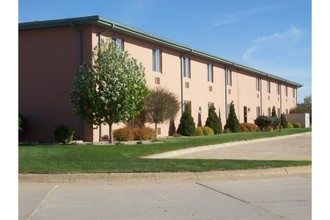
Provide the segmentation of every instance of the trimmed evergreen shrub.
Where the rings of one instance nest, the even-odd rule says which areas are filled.
[[[287,123],[287,128],[293,128],[293,124],[290,122]]]
[[[187,104],[185,105],[185,109],[183,113],[183,114],[180,119],[180,123],[177,130],[177,134],[179,134],[185,136],[194,136],[195,134],[195,124],[193,119],[191,115],[191,109],[189,104]]]
[[[73,140],[74,132],[70,127],[63,124],[60,125],[55,127],[54,134],[56,141],[64,144],[68,144]]]
[[[214,134],[220,134],[222,132],[221,123],[220,125],[220,120],[215,111],[215,107],[213,105],[209,108],[208,113],[208,117],[206,121],[205,126],[211,127],[214,132]]]
[[[277,117],[275,106],[272,107],[272,113],[271,111],[272,117]]]
[[[240,124],[237,118],[235,111],[235,109],[233,101],[230,104],[230,108],[228,117],[226,123],[226,124],[224,128],[226,130],[230,130],[228,131],[233,132],[235,133],[240,131]]]
[[[280,121],[281,121],[280,125],[281,123],[282,128],[288,128],[288,122],[285,116],[283,115],[285,114],[281,114]]]

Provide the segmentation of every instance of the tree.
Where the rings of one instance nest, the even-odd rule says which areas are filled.
[[[157,137],[157,125],[171,119],[174,119],[180,107],[179,102],[175,94],[165,89],[166,88],[157,87],[156,89],[152,90],[146,99],[145,104],[146,118],[147,122],[154,123],[155,125],[155,131]]]
[[[208,111],[208,117],[206,121],[205,126],[207,126],[213,129],[215,135],[216,134],[220,134],[222,130],[219,117],[217,115],[215,111],[215,109],[214,105],[211,105]]]
[[[128,121],[136,117],[143,108],[143,101],[148,94],[148,90],[146,86],[146,81],[144,75],[144,67],[133,58],[131,58],[127,52],[122,50],[111,41],[102,41],[98,48],[96,46],[92,52],[93,61],[88,61],[78,68],[76,73],[75,80],[71,88],[70,95],[74,113],[83,118],[88,123],[97,127],[102,124],[109,124],[109,142],[113,143],[112,125],[121,121]]]
[[[276,110],[274,105],[272,108],[272,113],[271,111],[272,116],[271,114],[272,117],[277,117],[277,115]]]
[[[235,109],[233,101],[230,104],[230,108],[228,117],[226,123],[225,128],[224,126],[225,131],[226,129],[230,130],[230,131],[235,133],[240,131],[240,125],[235,112]]]
[[[288,128],[288,122],[285,116],[283,115],[285,114],[281,114],[280,121],[282,129],[283,128]]]
[[[180,123],[177,130],[177,133],[184,136],[194,136],[195,134],[195,124],[192,116],[191,115],[191,108],[189,104],[187,103],[186,102],[184,111],[180,119]]]

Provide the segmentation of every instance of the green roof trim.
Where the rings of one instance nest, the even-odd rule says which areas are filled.
[[[19,29],[20,31],[37,29],[50,28],[85,25],[94,25],[103,27],[107,29],[111,28],[119,32],[126,34],[145,40],[181,51],[185,54],[190,54],[212,60],[213,61],[218,62],[226,66],[242,70],[248,71],[257,75],[261,77],[266,77],[271,79],[298,87],[302,87],[302,84],[297,83],[253,68],[237,63],[203,51],[193,48],[189,46],[178,43],[155,35],[114,21],[97,15],[94,16],[80,17],[63,19],[39,21],[19,23]]]

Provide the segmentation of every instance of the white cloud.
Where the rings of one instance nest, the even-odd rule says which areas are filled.
[[[257,38],[253,40],[252,45],[243,53],[243,57],[241,58],[245,61],[248,61],[252,59],[252,54],[258,52],[256,51],[261,52],[265,50],[267,50],[268,54],[272,54],[272,51],[278,51],[280,50],[281,55],[287,55],[292,54],[292,53],[294,46],[301,38],[303,34],[303,31],[294,26],[291,26],[288,30],[281,32],[277,32],[269,35],[258,37]]]
[[[295,40],[299,38],[303,33],[304,32],[300,30],[294,26],[290,26],[292,27],[288,30],[280,33],[276,33],[272,34],[273,35],[259,37],[254,40],[254,44],[258,44],[269,43],[281,40]]]
[[[283,8],[286,5],[284,4],[278,4],[276,5],[269,5],[265,6],[255,7],[245,10],[235,12],[231,13],[227,13],[221,14],[220,18],[212,25],[212,27],[216,27],[218,26],[225,25],[241,21],[242,20],[246,19],[251,16],[256,14],[267,13],[267,12]]]

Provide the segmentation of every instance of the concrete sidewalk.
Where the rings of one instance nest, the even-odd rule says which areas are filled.
[[[306,133],[269,138],[257,139],[253,140],[232,142],[228,143],[204,146],[185,149],[147,156],[146,158],[165,158],[188,159],[237,159],[260,160],[311,160],[311,131]]]

